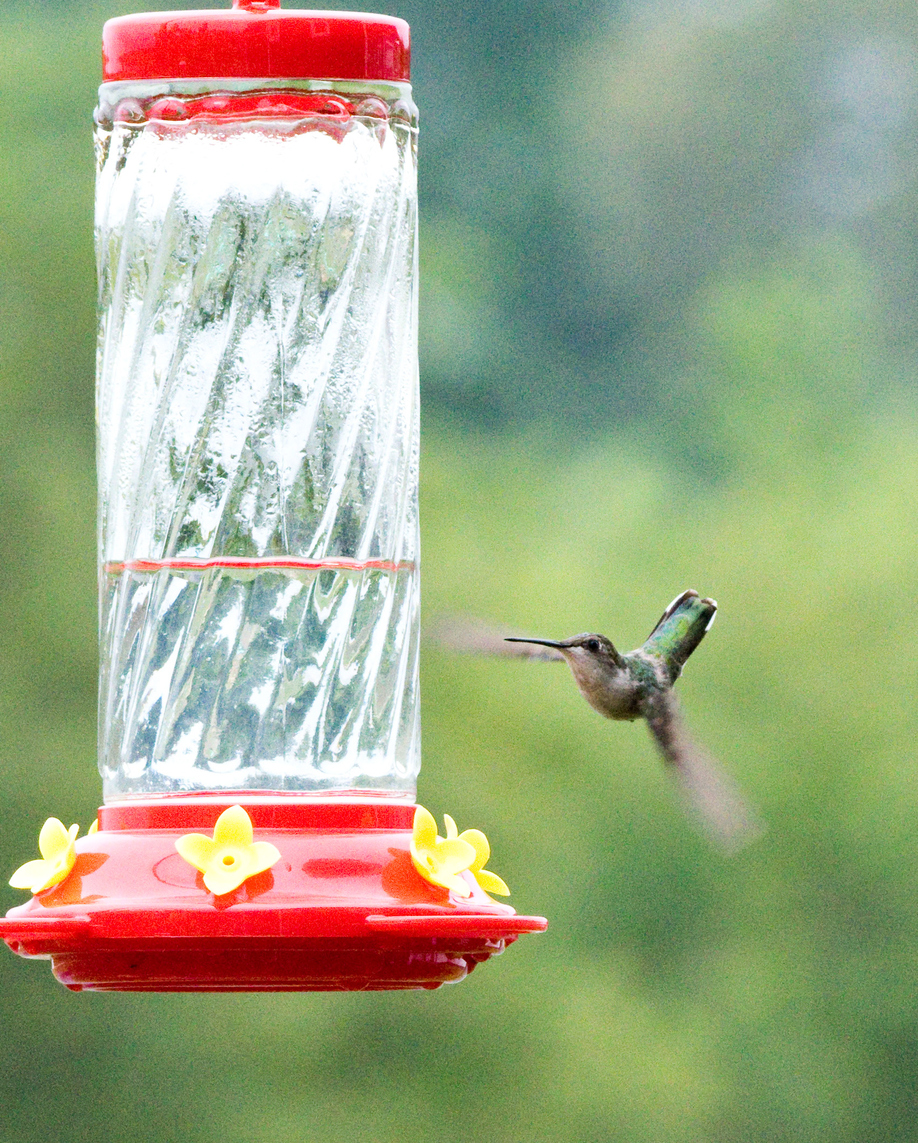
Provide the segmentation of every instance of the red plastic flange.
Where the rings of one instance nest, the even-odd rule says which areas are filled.
[[[241,794],[232,802],[205,795],[107,805],[100,810],[100,831],[77,841],[77,860],[67,879],[0,917],[0,937],[20,956],[50,958],[55,977],[72,989],[135,991],[283,991],[430,988],[459,979],[524,933],[545,930],[545,918],[519,916],[511,906],[493,901],[468,874],[471,897],[462,899],[419,877],[409,853],[414,807],[406,804],[343,803]],[[219,897],[205,889],[201,874],[177,853],[175,840],[188,831],[211,832],[219,814],[231,804],[242,804],[253,822],[256,840],[271,842],[281,852],[280,862]]]

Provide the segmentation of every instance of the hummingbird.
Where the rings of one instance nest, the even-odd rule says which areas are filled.
[[[667,769],[676,778],[689,807],[712,840],[728,851],[739,849],[761,831],[754,816],[728,777],[687,734],[673,688],[686,662],[711,627],[717,612],[717,602],[690,589],[682,592],[669,605],[643,644],[627,654],[620,653],[606,635],[585,632],[563,640],[503,636],[504,651],[499,650],[501,639],[485,623],[464,621],[461,637],[456,623],[439,631],[440,641],[466,650],[508,654],[519,657],[566,661],[581,693],[591,707],[608,719],[631,721],[644,718]]]

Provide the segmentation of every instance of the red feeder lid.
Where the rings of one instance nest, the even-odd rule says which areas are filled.
[[[105,82],[154,79],[221,78],[310,79],[385,81],[407,81],[410,76],[409,24],[399,18],[381,15],[332,11],[280,10],[280,0],[234,0],[232,10],[203,10],[135,14],[108,20],[103,27],[103,77]]]

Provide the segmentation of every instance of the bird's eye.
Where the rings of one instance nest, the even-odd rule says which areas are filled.
[[[599,652],[600,648],[600,642],[596,639],[591,639],[586,642],[586,647],[589,651],[594,653]]]

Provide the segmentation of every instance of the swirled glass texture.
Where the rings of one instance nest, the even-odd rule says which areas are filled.
[[[328,796],[345,793],[411,798],[419,765],[416,264],[416,113],[407,83],[374,85],[317,81],[150,82],[103,84],[96,116],[99,319],[97,386],[100,584],[100,764],[106,800],[200,791],[279,791]]]

